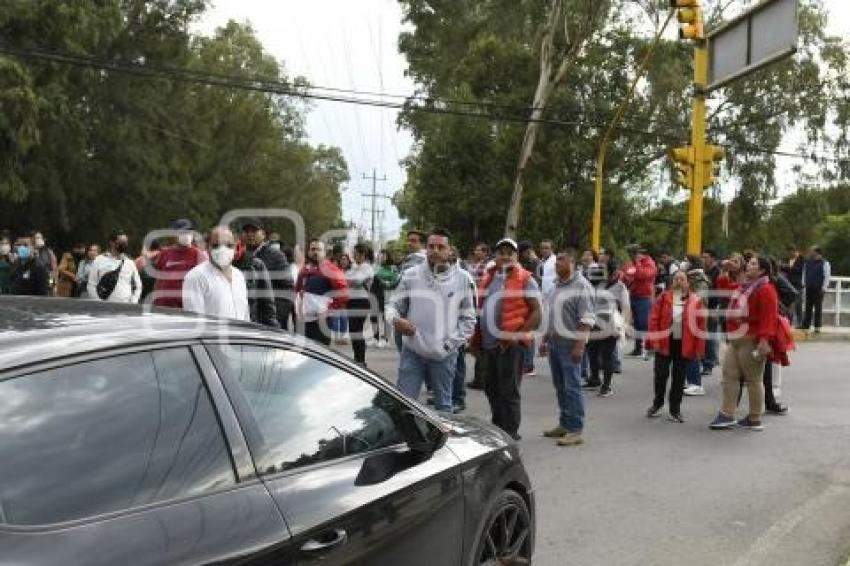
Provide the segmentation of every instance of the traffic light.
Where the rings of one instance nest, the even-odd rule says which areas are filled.
[[[693,188],[694,168],[695,159],[693,147],[689,145],[687,146],[673,148],[670,155],[673,160],[677,172],[674,181],[678,184],[690,189]]]
[[[723,147],[709,144],[705,144],[702,159],[705,164],[705,174],[704,189],[717,182],[720,172],[721,161],[725,158],[726,152]]]
[[[670,4],[672,8],[677,9],[677,18],[680,24],[679,37],[685,40],[701,40],[705,38],[704,32],[702,8],[699,0],[670,0]]]

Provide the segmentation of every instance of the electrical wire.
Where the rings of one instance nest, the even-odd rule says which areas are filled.
[[[538,123],[551,126],[572,127],[590,124],[601,129],[606,124],[587,119],[567,120],[496,114],[447,107],[448,101],[437,99],[425,99],[428,105],[413,105],[410,98],[404,103],[368,99],[355,96],[344,96],[314,92],[318,90],[331,90],[327,88],[303,87],[295,86],[285,81],[254,77],[227,75],[220,73],[163,67],[124,61],[109,60],[52,51],[19,48],[0,42],[0,53],[17,57],[127,74],[145,78],[166,79],[205,86],[213,86],[299,98],[394,109],[516,123]],[[829,162],[843,162],[849,159],[780,151],[748,144],[732,144],[733,147],[759,153]],[[618,131],[679,144],[681,138],[667,134],[620,125]],[[494,106],[485,102],[468,102],[460,104],[488,106]],[[502,106],[516,110],[520,108]],[[345,89],[333,89],[340,92]],[[549,110],[558,110],[556,106]]]

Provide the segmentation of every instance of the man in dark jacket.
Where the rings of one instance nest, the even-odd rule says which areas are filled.
[[[802,274],[802,278],[805,291],[805,314],[801,328],[808,331],[813,321],[816,334],[821,331],[822,305],[825,292],[828,286],[831,275],[831,265],[823,256],[821,248],[817,246],[813,246],[810,251],[809,258],[805,261]],[[814,322],[812,319],[814,314]]]
[[[237,244],[233,265],[241,271],[245,277],[249,305],[250,321],[275,328],[280,328],[274,297],[274,292],[268,270],[262,260],[253,256],[246,248],[245,243],[240,240]]]
[[[31,236],[17,238],[15,247],[17,258],[12,267],[10,287],[12,295],[38,296],[47,296],[49,292],[50,273],[45,265],[38,257]]]
[[[263,223],[257,218],[248,218],[242,225],[241,239],[245,245],[247,253],[263,262],[268,272],[274,295],[274,301],[280,328],[288,329],[288,322],[294,310],[294,286],[286,257],[279,247],[272,247],[266,238],[266,234]]]

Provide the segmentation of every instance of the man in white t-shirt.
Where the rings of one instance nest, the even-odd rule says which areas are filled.
[[[220,226],[212,230],[209,240],[209,261],[199,264],[188,272],[184,280],[182,294],[184,310],[213,316],[247,321],[250,320],[250,315],[245,278],[240,270],[232,267],[236,243],[233,232],[227,227]]]
[[[95,258],[90,269],[87,287],[88,299],[119,303],[138,303],[142,292],[142,284],[134,261],[126,255],[128,247],[128,237],[123,230],[117,230],[109,236],[107,251]],[[100,297],[97,291],[97,287],[103,277],[118,270],[118,276],[110,294],[104,298]]]

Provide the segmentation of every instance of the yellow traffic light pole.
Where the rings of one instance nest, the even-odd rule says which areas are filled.
[[[701,254],[702,240],[703,207],[704,189],[708,183],[711,161],[706,162],[706,99],[705,90],[708,80],[708,52],[707,43],[704,37],[697,40],[694,55],[694,82],[692,140],[691,144],[694,150],[694,161],[688,224],[687,253],[692,256]],[[702,10],[696,9],[696,15],[700,20],[698,26],[702,28]]]
[[[601,231],[602,197],[604,182],[604,171],[607,151],[613,132],[628,109],[639,81],[660,42],[660,38],[666,29],[673,16],[671,12],[661,29],[657,33],[650,48],[639,65],[627,96],[621,104],[606,131],[600,144],[597,161],[595,185],[594,212],[593,216],[591,248],[598,252],[601,248]]]

